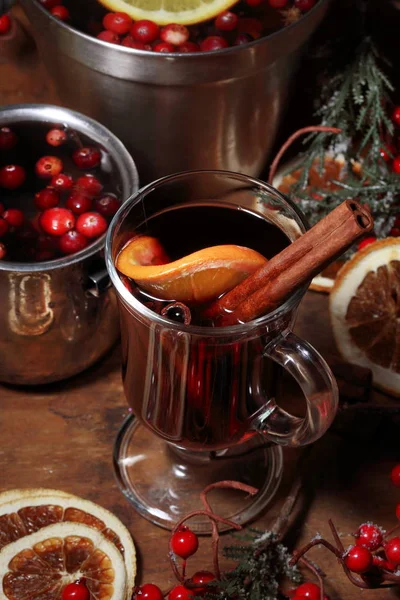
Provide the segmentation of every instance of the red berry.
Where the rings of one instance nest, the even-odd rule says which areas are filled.
[[[264,0],[245,0],[246,4],[251,7],[255,7],[260,5],[263,1]]]
[[[179,585],[175,587],[169,592],[168,599],[169,600],[193,600],[193,590],[186,588],[182,585]]]
[[[185,26],[178,24],[171,23],[162,28],[160,33],[160,37],[163,42],[174,45],[175,46],[179,46],[184,43],[188,41],[189,37],[189,30]]]
[[[116,213],[120,206],[120,201],[113,195],[109,194],[101,197],[95,200],[95,210],[103,216],[107,218],[112,216]]]
[[[392,482],[396,487],[400,487],[400,464],[399,464],[392,468],[392,470],[390,476]]]
[[[398,126],[400,126],[400,106],[396,106],[393,111],[392,114],[392,121]]]
[[[2,243],[0,243],[0,260],[4,259],[6,255],[6,246]]]
[[[395,537],[385,543],[385,553],[387,558],[389,562],[394,564],[396,566],[400,564],[400,537]]]
[[[40,3],[45,9],[50,10],[54,7],[62,4],[63,0],[39,0]]]
[[[71,176],[63,173],[60,173],[59,175],[52,177],[51,182],[50,180],[50,185],[59,191],[66,191],[72,188],[73,184],[73,180]]]
[[[387,150],[383,147],[380,150],[380,157],[386,162],[388,162],[391,158]],[[390,149],[391,151],[392,154],[392,149]]]
[[[152,51],[152,47],[148,44],[145,44],[141,42],[135,41],[133,37],[129,35],[122,40],[122,46],[136,49]]]
[[[23,211],[19,209],[9,208],[4,212],[3,217],[8,223],[11,226],[17,228],[21,227],[23,224],[25,219]]]
[[[154,46],[153,50],[157,52],[164,53],[168,53],[175,52],[175,46],[169,43],[161,42]]]
[[[15,133],[8,127],[2,127],[0,130],[0,151],[8,150],[14,147],[17,143],[18,139]]]
[[[159,38],[160,28],[157,24],[150,20],[139,20],[133,24],[130,30],[130,34],[136,41],[141,42],[145,44],[149,44],[153,42]]]
[[[12,22],[10,16],[7,14],[3,14],[5,15],[0,16],[0,36],[8,34],[11,29]]]
[[[311,582],[307,582],[297,587],[295,591],[295,595],[304,598],[311,600],[320,600],[320,587],[316,584]]]
[[[63,162],[58,157],[54,156],[44,156],[38,160],[35,166],[35,170],[37,175],[41,178],[51,178],[57,176],[62,172],[63,168]]]
[[[237,28],[238,20],[238,16],[234,13],[230,11],[226,11],[219,14],[215,20],[215,27],[221,31],[232,31]]]
[[[69,10],[65,7],[60,5],[53,8],[50,11],[51,14],[62,21],[68,21],[70,17],[70,15]]]
[[[113,13],[107,13],[103,19],[103,25],[105,29],[119,35],[126,35],[129,31],[132,25],[132,18],[127,14],[123,12],[117,12]]]
[[[64,234],[73,228],[75,224],[75,218],[72,212],[65,208],[56,207],[54,208],[46,209],[41,215],[39,221],[43,231],[49,234],[49,235],[60,236]]]
[[[294,6],[299,9],[303,12],[306,12],[310,10],[315,5],[316,1],[317,0],[294,0]]]
[[[83,191],[78,190],[74,190],[71,194],[66,201],[65,206],[74,213],[79,215],[84,213],[88,211],[92,208],[92,198],[88,194]]]
[[[159,587],[153,584],[149,583],[150,584],[145,584],[140,587],[137,592],[136,595],[137,600],[164,600],[164,596],[162,592]]]
[[[94,176],[90,174],[87,174],[78,178],[76,182],[76,188],[83,190],[89,194],[96,195],[102,191],[103,187],[102,183]]]
[[[201,50],[200,49],[199,45],[193,42],[189,41],[187,41],[180,45],[178,49],[178,52],[183,53],[187,53],[198,52]]]
[[[400,502],[398,505],[397,503],[396,510],[396,515],[397,519],[399,519],[400,521]]]
[[[198,536],[189,529],[185,527],[180,529],[173,534],[171,538],[171,548],[174,553],[181,558],[186,559],[193,555],[197,551],[198,547]]]
[[[83,147],[75,150],[72,156],[73,161],[78,168],[83,169],[89,169],[97,167],[100,163],[101,159],[101,152],[98,148],[91,146]]]
[[[395,173],[400,174],[400,156],[396,156],[393,160],[392,164],[392,168]]]
[[[46,135],[46,140],[48,144],[54,147],[57,147],[62,145],[67,139],[67,135],[65,131],[60,129],[51,129]]]
[[[197,571],[192,577],[192,582],[200,586],[192,589],[193,595],[198,596],[203,594],[208,591],[213,590],[212,587],[205,585],[210,582],[215,580],[215,576],[212,572],[208,571]]]
[[[376,237],[374,236],[370,236],[365,238],[358,244],[358,250],[360,250],[372,243],[373,243],[376,241]]]
[[[382,544],[383,540],[383,535],[381,529],[376,525],[369,523],[365,523],[359,527],[355,535],[356,539],[356,545],[364,547],[371,551],[377,550]]]
[[[117,45],[121,44],[121,41],[119,36],[111,31],[106,30],[101,32],[97,35],[97,39],[110,43],[117,44]]]
[[[234,41],[233,45],[237,46],[246,44],[254,40],[250,34],[244,33],[239,33],[236,37]]]
[[[34,257],[37,262],[47,261],[52,260],[55,256],[55,252],[50,250],[46,250],[40,251],[41,250],[36,250],[35,254],[34,252]]]
[[[77,231],[75,230],[71,230],[61,236],[59,240],[59,247],[60,251],[64,254],[73,254],[82,250],[88,245],[88,241],[86,237]]]
[[[361,546],[352,546],[347,553],[344,558],[345,564],[349,570],[360,574],[364,573],[370,569],[373,563],[373,558],[371,552],[365,548]]]
[[[296,594],[295,596],[290,599],[293,600],[304,600],[305,598],[304,596],[300,596]]]
[[[41,234],[36,238],[36,243],[38,250],[45,252],[45,251],[50,252],[50,251],[54,253],[58,248],[58,239],[53,236]]]
[[[20,166],[16,165],[8,165],[0,168],[0,186],[7,189],[12,190],[19,188],[25,181],[26,175],[24,168]]]
[[[201,51],[205,52],[214,51],[226,48],[230,45],[228,43],[223,37],[217,36],[207,36],[204,40],[200,42],[200,47]]]
[[[7,233],[9,229],[9,225],[7,221],[4,218],[0,217],[0,237],[2,237]]]
[[[107,222],[102,215],[96,212],[86,212],[78,217],[76,224],[76,230],[81,233],[87,238],[92,239],[100,237],[107,229]]]
[[[79,582],[75,582],[65,586],[62,592],[62,597],[61,595],[62,600],[90,600],[90,594],[89,590],[85,584]]]
[[[34,199],[35,204],[39,210],[44,210],[55,207],[59,204],[60,198],[59,193],[55,190],[49,187],[38,192],[35,196],[35,201]]]
[[[259,19],[251,17],[243,17],[238,19],[238,24],[237,28],[239,33],[246,33],[251,35],[253,39],[257,39],[260,37],[264,27],[262,23]]]
[[[271,7],[276,8],[283,8],[287,6],[288,2],[288,0],[268,0],[268,3]]]

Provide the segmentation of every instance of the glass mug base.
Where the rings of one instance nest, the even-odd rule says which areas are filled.
[[[114,465],[118,483],[123,493],[141,515],[153,523],[166,529],[172,529],[175,523],[191,511],[201,510],[200,492],[210,484],[223,480],[235,480],[257,488],[259,491],[253,498],[237,490],[213,490],[208,497],[214,511],[221,516],[242,525],[256,518],[269,504],[277,491],[282,475],[283,466],[282,451],[279,446],[273,445],[266,447],[261,438],[256,436],[247,442],[229,450],[214,452],[194,452],[176,448],[168,444],[139,423],[131,414],[125,421],[117,437],[114,449]],[[203,515],[191,519],[189,524],[191,529],[198,534],[211,534],[211,522]],[[228,530],[227,526],[221,525],[220,530]]]

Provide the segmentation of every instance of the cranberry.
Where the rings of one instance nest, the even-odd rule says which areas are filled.
[[[361,546],[352,546],[347,553],[344,558],[345,565],[349,570],[360,574],[364,573],[370,569],[373,563],[373,558],[371,552],[365,548]]]
[[[35,170],[37,175],[41,178],[51,178],[58,175],[62,172],[63,168],[63,162],[58,157],[54,156],[44,156],[38,160],[35,166]]]
[[[24,168],[20,166],[16,165],[8,165],[0,168],[0,186],[7,189],[12,190],[19,188],[25,181],[26,175]]]
[[[311,582],[307,582],[297,587],[295,591],[295,595],[303,598],[307,598],[309,600],[320,600],[321,591],[319,586]]]
[[[4,218],[0,217],[0,237],[2,237],[7,233],[9,229],[9,225],[7,221]]]
[[[134,39],[132,36],[128,35],[123,39],[122,44],[124,47],[128,47],[141,50],[146,50],[151,51],[152,49],[151,45],[136,41]]]
[[[9,150],[14,147],[17,143],[18,139],[15,133],[8,127],[2,127],[0,130],[0,151]]]
[[[215,27],[221,31],[232,31],[237,28],[238,20],[238,16],[234,13],[230,11],[226,11],[219,14],[215,20]]]
[[[171,44],[170,43],[160,42],[154,46],[153,50],[157,52],[164,53],[168,53],[175,52],[175,47]]]
[[[153,584],[149,583],[150,584],[145,584],[140,587],[139,588],[136,594],[137,599],[144,600],[164,600],[164,596],[162,592],[159,587]]]
[[[365,238],[358,244],[358,250],[360,250],[372,243],[373,243],[376,241],[376,237],[374,236],[370,236]]]
[[[39,1],[42,6],[48,10],[50,10],[54,7],[62,4],[63,0],[39,0]]]
[[[3,14],[5,15],[0,16],[0,36],[8,34],[11,29],[12,22],[10,16],[7,14]]]
[[[51,129],[46,135],[46,140],[48,144],[54,147],[57,147],[62,145],[67,139],[67,135],[65,131],[60,129]]]
[[[159,38],[160,28],[157,24],[150,20],[139,20],[133,24],[130,30],[131,36],[137,41],[146,44],[152,43]]]
[[[100,163],[101,159],[101,151],[97,148],[93,146],[87,146],[75,150],[72,156],[73,161],[78,168],[83,169],[89,169],[97,167]]]
[[[95,210],[103,216],[107,218],[112,217],[116,213],[120,206],[119,200],[113,195],[107,194],[95,200]]]
[[[178,24],[171,23],[162,28],[160,33],[160,37],[163,42],[171,44],[175,46],[179,46],[184,43],[188,41],[189,37],[189,30],[185,26]]]
[[[199,587],[195,587],[192,591],[195,596],[201,595],[205,593],[210,590],[210,587],[206,585],[210,582],[215,580],[215,576],[212,572],[208,571],[197,571],[192,577],[192,582],[199,585]],[[212,592],[212,587],[211,590]]]
[[[237,46],[240,45],[244,45],[252,41],[254,41],[254,39],[250,34],[244,33],[239,33],[236,37],[233,45]]]
[[[250,17],[243,17],[238,19],[238,23],[237,28],[239,33],[246,33],[251,35],[253,39],[257,39],[260,37],[263,30],[263,26],[262,22],[258,19]]]
[[[395,537],[385,543],[385,553],[388,560],[390,562],[397,566],[400,564],[400,537]]]
[[[255,7],[260,5],[263,1],[264,0],[245,0],[246,4],[251,7]]]
[[[9,208],[4,212],[3,217],[8,223],[11,227],[19,228],[23,225],[25,218],[24,219],[24,214],[22,210],[13,208]]]
[[[356,539],[356,545],[364,547],[371,551],[377,550],[381,546],[383,541],[383,537],[381,529],[377,525],[366,523],[361,525],[355,535]]]
[[[103,19],[103,25],[105,29],[119,35],[126,35],[129,31],[132,25],[132,18],[127,14],[123,12],[117,12],[113,13],[107,13]]]
[[[60,5],[55,7],[50,10],[50,13],[55,17],[62,21],[68,21],[70,17],[70,15],[69,10],[65,7]]]
[[[398,503],[396,507],[396,512],[395,512],[397,519],[399,519],[400,521],[400,503]]]
[[[268,3],[271,7],[276,8],[283,8],[287,6],[288,2],[288,0],[268,0]]]
[[[294,6],[299,9],[303,12],[306,12],[310,10],[315,5],[316,1],[317,0],[294,0]]]
[[[400,464],[399,464],[392,468],[392,470],[390,476],[392,482],[396,487],[400,487]]]
[[[90,600],[90,594],[89,590],[85,584],[80,582],[75,582],[65,586],[62,592],[62,597],[61,595],[62,600]]]
[[[76,182],[76,186],[77,188],[85,191],[86,193],[96,195],[102,191],[103,187],[102,183],[94,176],[90,174],[87,174],[78,178]]]
[[[392,113],[392,121],[398,126],[400,126],[400,106],[395,106]]]
[[[35,198],[34,200],[35,204],[39,210],[43,210],[57,206],[59,204],[60,198],[59,193],[54,189],[49,187],[42,190],[35,194]]]
[[[178,585],[171,589],[168,596],[168,600],[193,600],[193,590],[191,590],[187,588],[182,585]]]
[[[201,51],[206,52],[220,50],[228,47],[228,43],[223,37],[217,36],[207,36],[204,40],[200,42],[200,47]]]
[[[52,177],[51,182],[50,180],[50,185],[61,192],[63,191],[67,191],[72,188],[73,184],[73,180],[71,176],[63,173],[60,173],[59,175]]]
[[[59,240],[59,247],[60,251],[64,254],[73,254],[82,250],[88,245],[88,241],[86,237],[82,234],[75,230],[71,230],[61,236]]]
[[[97,39],[110,43],[117,44],[117,45],[121,44],[120,36],[110,31],[106,30],[103,30],[105,31],[101,31],[97,36]]]
[[[58,248],[58,239],[53,236],[49,235],[40,234],[37,238],[36,242],[38,250],[45,252],[46,251],[50,252],[50,251],[54,253]]]
[[[30,221],[30,224],[33,230],[38,233],[42,233],[42,228],[40,224],[40,221],[41,213],[37,213]]]
[[[84,191],[74,190],[71,194],[66,201],[65,206],[74,213],[79,215],[84,213],[88,211],[92,208],[92,198]]]
[[[6,255],[6,246],[2,243],[0,243],[0,260],[4,259]]]
[[[72,212],[65,208],[56,207],[54,208],[46,209],[41,215],[39,221],[43,231],[51,235],[60,236],[64,234],[73,228],[75,224],[75,218]]]
[[[100,237],[107,229],[107,222],[102,215],[96,212],[87,212],[80,215],[77,220],[76,225],[76,230],[87,238],[92,239]]]
[[[198,52],[201,50],[200,49],[199,45],[193,42],[189,41],[187,41],[180,45],[178,51],[181,53],[189,53]]]
[[[198,538],[196,534],[186,527],[182,527],[172,535],[171,540],[171,548],[174,553],[181,558],[186,559],[193,555],[197,551],[198,547]]]

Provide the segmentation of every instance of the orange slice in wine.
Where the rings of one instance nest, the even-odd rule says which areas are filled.
[[[135,239],[124,247],[117,259],[116,266],[121,273],[133,279],[140,288],[158,298],[168,300],[189,303],[204,303],[212,300],[231,289],[266,263],[267,259],[257,252],[251,249],[235,245],[223,245],[206,248],[164,265],[143,266],[137,263],[137,252]]]
[[[68,584],[83,578],[90,593],[91,600],[127,600],[129,596],[124,562],[120,553],[113,543],[97,530],[82,524],[66,522],[50,525],[5,546],[0,550],[0,597],[9,600],[60,600],[63,588]]]

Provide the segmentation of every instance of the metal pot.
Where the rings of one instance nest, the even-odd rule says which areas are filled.
[[[256,175],[261,172],[273,144],[280,123],[293,74],[303,47],[326,13],[330,0],[321,0],[297,22],[270,35],[246,45],[215,52],[187,54],[160,54],[112,45],[85,34],[53,17],[35,0],[19,0],[31,22],[41,56],[56,84],[60,96],[67,105],[82,111],[99,120],[120,137],[137,161],[142,183],[179,171],[201,169],[221,169]],[[85,0],[85,11],[91,0]]]
[[[38,263],[23,263],[0,261],[0,381],[15,384],[39,384],[57,381],[71,376],[87,368],[108,351],[118,338],[119,333],[118,316],[114,294],[109,285],[102,256],[105,240],[105,235],[79,253],[64,258]],[[65,124],[106,149],[114,163],[120,189],[124,200],[138,189],[138,178],[135,164],[123,144],[106,128],[81,114],[59,107],[44,105],[15,105],[0,109],[0,126],[22,123],[34,123]]]

